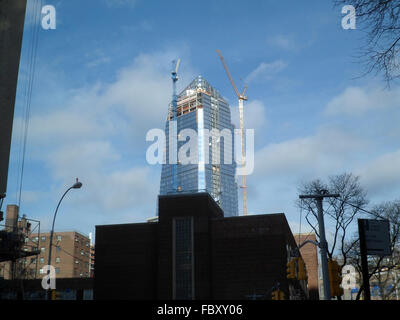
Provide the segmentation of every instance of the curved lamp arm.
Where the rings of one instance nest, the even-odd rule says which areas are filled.
[[[57,206],[55,212],[53,219],[52,227],[50,235],[49,251],[48,264],[49,265],[51,265],[51,260],[52,244],[54,229],[55,222],[57,213],[60,205],[63,199],[68,192],[72,189],[78,189],[82,187],[82,183],[78,181],[78,177],[75,184],[66,190],[59,201]]]

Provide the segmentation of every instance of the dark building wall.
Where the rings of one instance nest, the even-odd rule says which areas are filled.
[[[94,299],[173,299],[174,285],[174,238],[173,227],[175,218],[190,217],[193,224],[193,260],[194,298],[198,300],[211,299],[249,299],[253,293],[264,294],[266,299],[270,298],[268,291],[279,282],[281,288],[289,298],[289,293],[293,293],[293,288],[302,289],[299,281],[289,282],[286,278],[286,266],[290,250],[297,247],[284,214],[263,215],[223,218],[223,212],[210,196],[204,193],[190,194],[159,197],[159,223],[130,224],[96,227],[96,247]]]
[[[195,193],[197,194],[183,195],[159,196],[159,223],[158,246],[159,250],[158,271],[158,299],[173,299],[173,248],[172,219],[178,217],[193,217],[194,259],[194,275],[195,299],[205,299],[210,298],[211,294],[211,232],[210,219],[214,217],[222,218],[224,214],[208,193]]]
[[[9,159],[12,131],[16,91],[20,58],[26,6],[26,0],[1,0],[0,3],[0,92],[0,195],[6,193],[8,170]]]
[[[158,231],[157,244],[158,248],[157,267],[157,273],[154,274],[158,284],[157,287],[157,299],[172,299],[172,244],[172,220],[167,220],[160,223],[158,223]]]
[[[273,286],[280,282],[280,288],[288,298],[289,294],[289,289],[286,277],[286,265],[288,257],[288,244],[292,249],[295,245],[283,214],[276,214],[272,215],[262,215],[221,219],[212,221],[213,283],[213,299],[248,299],[251,294],[265,294],[270,291]]]
[[[157,251],[156,238],[157,224],[144,224],[133,224],[102,226],[96,226],[96,244],[95,249],[96,253],[95,266],[95,270],[94,299],[155,299],[156,295]]]

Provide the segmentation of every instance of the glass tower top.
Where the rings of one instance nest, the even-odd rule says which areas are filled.
[[[236,166],[233,155],[233,149],[234,141],[230,110],[229,106],[216,89],[211,86],[203,77],[197,76],[178,96],[176,123],[172,119],[172,106],[170,105],[166,123],[166,146],[164,154],[165,163],[162,167],[160,190],[161,195],[176,193],[208,192],[221,207],[225,216],[238,216],[238,204],[237,185],[235,179],[235,172]],[[177,144],[177,150],[181,150],[188,141],[180,134],[185,129],[193,129],[196,133],[196,141],[191,141],[191,145],[196,147],[188,152],[195,161],[185,164],[181,163],[179,157],[177,163],[169,161],[170,131],[176,130],[179,140]],[[178,190],[173,190],[172,165],[176,166]]]

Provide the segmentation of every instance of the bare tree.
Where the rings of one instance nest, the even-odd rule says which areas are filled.
[[[339,175],[331,176],[326,183],[318,179],[303,184],[299,189],[300,194],[319,194],[323,190],[327,190],[331,193],[336,193],[340,195],[338,198],[327,198],[325,203],[324,214],[327,230],[331,230],[333,234],[333,240],[328,243],[328,257],[332,259],[335,255],[340,255],[340,270],[347,264],[347,257],[355,247],[358,239],[348,240],[348,229],[359,213],[367,204],[366,193],[361,186],[359,182],[359,177],[349,173],[344,173]],[[304,199],[297,201],[297,206],[306,212],[305,218],[319,239],[318,224],[318,213],[315,199]]]
[[[363,29],[367,34],[365,46],[361,48],[359,57],[366,68],[364,75],[369,73],[382,74],[384,79],[389,87],[391,81],[400,78],[400,61],[399,57],[400,47],[400,0],[334,0],[335,6],[352,5],[355,9],[357,28],[361,25],[361,29]]]
[[[298,189],[301,194],[317,194],[324,190],[329,190],[329,193],[336,193],[340,195],[338,198],[327,198],[324,213],[326,221],[333,233],[333,240],[328,246],[328,257],[332,259],[336,249],[338,249],[343,257],[343,265],[346,265],[346,258],[347,254],[350,249],[346,240],[347,230],[359,212],[368,202],[366,198],[366,193],[361,186],[359,182],[359,177],[349,173],[342,174],[329,177],[328,183],[325,183],[318,179],[304,184]],[[297,200],[297,206],[306,212],[305,218],[308,223],[313,229],[319,239],[319,234],[317,230],[318,213],[315,200],[312,199]],[[356,206],[349,205],[350,203]]]

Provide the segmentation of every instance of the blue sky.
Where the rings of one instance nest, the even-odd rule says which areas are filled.
[[[250,214],[284,212],[294,232],[298,231],[299,211],[294,204],[298,196],[297,186],[302,182],[348,171],[359,175],[372,204],[398,198],[400,189],[400,126],[400,88],[396,83],[387,91],[379,77],[356,78],[363,72],[355,57],[365,35],[361,29],[345,30],[341,27],[341,8],[334,8],[331,1],[155,1],[133,0],[50,0],[41,2],[56,7],[57,26],[55,30],[40,30],[28,136],[20,212],[41,221],[43,229],[49,229],[54,210],[62,193],[79,177],[83,184],[82,190],[72,190],[63,202],[56,223],[57,230],[78,230],[84,233],[94,232],[95,225],[140,222],[155,215],[161,167],[147,164],[145,156],[149,143],[145,141],[146,132],[153,128],[163,128],[171,92],[170,69],[172,60],[180,57],[182,61],[178,88],[184,88],[196,75],[203,75],[230,103],[234,122],[237,122],[237,101],[215,49],[220,49],[239,88],[247,83],[249,100],[245,104],[245,126],[255,129],[255,171],[248,179],[248,210]],[[8,188],[7,205],[18,202],[18,175],[20,162],[22,117],[30,37],[34,23],[26,23],[16,107]],[[239,190],[239,211],[243,210]],[[31,16],[32,0],[26,16]]]

